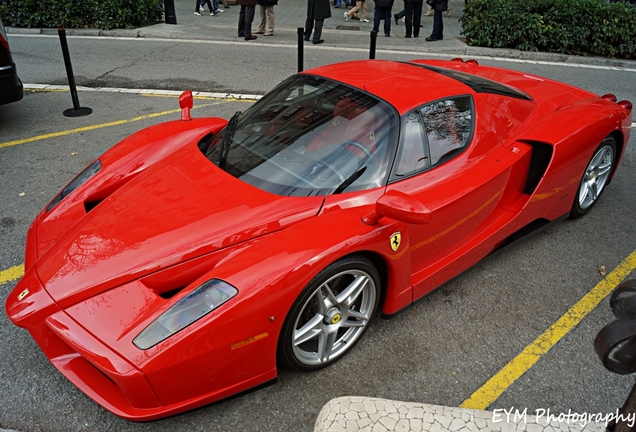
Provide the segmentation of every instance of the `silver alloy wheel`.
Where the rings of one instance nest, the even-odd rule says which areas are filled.
[[[611,145],[606,145],[598,149],[588,165],[585,172],[579,189],[578,198],[578,203],[581,210],[585,210],[591,207],[597,200],[604,188],[611,174],[614,157],[614,150]]]
[[[363,333],[373,314],[376,302],[376,288],[373,278],[363,270],[352,269],[340,272],[331,277],[317,288],[310,296],[303,306],[295,321],[292,334],[292,350],[297,361],[308,366],[318,366],[331,361],[343,355]]]

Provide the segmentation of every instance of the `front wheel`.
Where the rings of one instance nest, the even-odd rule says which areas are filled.
[[[590,210],[598,200],[609,180],[613,170],[616,158],[616,143],[614,137],[607,137],[596,150],[585,171],[581,180],[571,212],[569,217],[576,218],[582,216]]]
[[[279,346],[279,360],[290,368],[303,371],[310,371],[320,369],[334,362],[351,350],[367,328],[378,306],[380,295],[380,280],[377,270],[369,260],[362,256],[350,256],[337,261],[326,268],[313,279],[302,292],[293,305],[283,326]]]

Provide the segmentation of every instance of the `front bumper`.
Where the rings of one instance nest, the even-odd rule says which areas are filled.
[[[0,105],[9,103],[21,100],[23,97],[23,85],[17,74],[16,68],[14,64],[0,66]]]
[[[171,387],[177,394],[179,389],[172,387],[182,380],[197,380],[197,375],[191,367],[180,367],[171,360],[170,365],[177,374],[168,379],[164,371],[153,377],[148,375],[110,347],[83,326],[68,313],[60,308],[42,286],[39,281],[34,267],[31,267],[6,300],[6,313],[15,325],[27,329],[50,361],[66,378],[97,403],[114,414],[128,420],[137,421],[153,420],[181,412],[219,400],[275,379],[277,375],[276,368],[265,368],[244,379],[230,380],[217,387],[201,388],[201,392],[164,403],[153,387],[152,380],[157,380],[158,388]],[[216,373],[227,374],[227,370],[222,369]]]

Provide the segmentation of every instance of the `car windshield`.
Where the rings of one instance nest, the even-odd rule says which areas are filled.
[[[301,74],[291,77],[282,83],[243,113],[232,118],[223,132],[216,135],[204,151],[208,159],[233,176],[265,191],[284,196],[318,196],[370,189],[384,184],[397,137],[398,117],[393,108],[381,100],[364,92],[324,78]]]

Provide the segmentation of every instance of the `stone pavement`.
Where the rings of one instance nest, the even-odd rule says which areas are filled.
[[[493,412],[396,401],[364,397],[341,397],[332,400],[324,406],[318,416],[315,426],[314,432],[354,432],[421,431],[440,432],[444,431],[461,432],[485,432],[489,431],[510,432],[604,432],[605,422],[592,421],[582,413],[540,413],[533,415],[522,410],[510,411],[509,415],[502,411]]]

